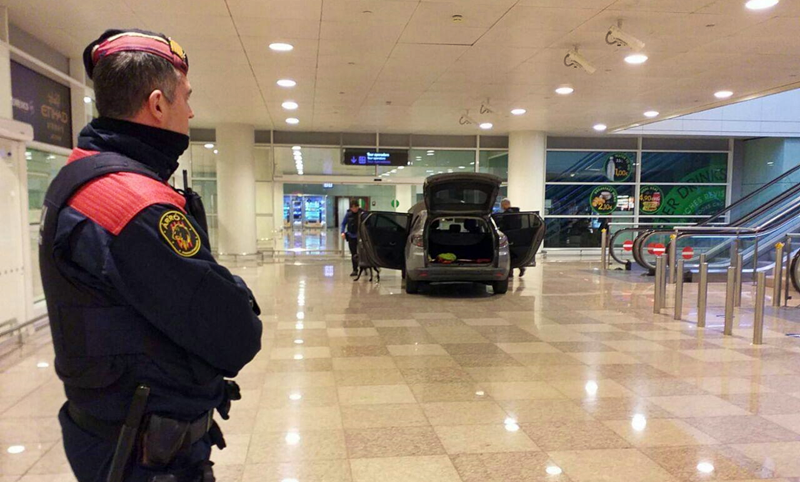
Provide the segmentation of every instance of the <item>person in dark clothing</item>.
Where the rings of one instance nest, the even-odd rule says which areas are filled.
[[[227,420],[231,401],[240,398],[237,385],[224,377],[234,377],[260,351],[262,330],[258,305],[245,282],[217,263],[211,253],[201,204],[167,185],[189,143],[189,120],[194,116],[189,104],[188,59],[178,44],[161,34],[136,30],[109,30],[85,49],[84,61],[89,77],[93,79],[99,116],[81,131],[77,147],[48,189],[43,209],[40,236],[40,265],[55,353],[55,367],[68,399],[59,414],[65,453],[78,482],[214,482],[210,459],[212,444],[224,449],[225,442],[213,417],[215,409]]]
[[[364,211],[360,207],[358,201],[350,201],[350,208],[347,212],[341,224],[341,238],[346,240],[351,254],[351,259],[353,270],[350,276],[353,277],[358,276],[358,260],[357,256],[358,242],[358,224]]]
[[[513,213],[519,213],[520,209],[516,207],[512,207],[511,201],[507,197],[501,201],[501,205],[502,213],[506,214]],[[503,219],[503,225],[499,227],[502,232],[503,228],[512,229],[516,228],[516,226],[513,226],[513,221],[509,220]],[[525,275],[526,269],[525,267],[519,267],[519,277],[521,278]],[[513,268],[510,272],[510,274],[513,278]],[[518,223],[520,221],[515,221]]]

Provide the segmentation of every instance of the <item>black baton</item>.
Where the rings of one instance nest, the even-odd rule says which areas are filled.
[[[137,439],[137,435],[145,412],[146,403],[149,396],[150,388],[145,385],[139,385],[136,390],[124,424],[121,429],[106,481],[109,482],[123,482],[126,468]]]

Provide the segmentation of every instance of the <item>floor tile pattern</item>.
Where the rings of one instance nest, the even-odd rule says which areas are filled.
[[[234,405],[231,420],[221,423],[230,447],[214,454],[218,480],[230,482],[666,482],[715,480],[800,482],[800,339],[783,336],[800,330],[792,309],[767,313],[764,346],[751,346],[752,286],[746,286],[733,337],[722,336],[723,285],[710,285],[708,328],[696,328],[696,285],[686,285],[683,320],[675,321],[670,310],[652,314],[653,283],[638,274],[614,271],[603,275],[589,262],[544,261],[521,279],[514,279],[507,296],[493,296],[490,289],[475,285],[441,285],[414,297],[403,293],[399,273],[385,271],[380,284],[350,280],[347,261],[307,261],[236,269],[258,296],[264,324],[263,351],[237,376],[245,398]],[[74,482],[63,452],[56,414],[63,401],[63,390],[52,369],[53,350],[45,329],[21,350],[0,359],[0,482]]]

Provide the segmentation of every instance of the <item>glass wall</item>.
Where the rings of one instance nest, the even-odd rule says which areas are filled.
[[[44,299],[44,295],[39,270],[38,238],[42,206],[47,189],[59,170],[66,164],[67,156],[55,154],[29,148],[25,153],[28,173],[28,217],[30,233],[33,280],[33,291],[34,301],[40,301]]]
[[[600,246],[600,231],[606,227],[612,232],[639,223],[678,224],[698,222],[726,206],[728,193],[728,152],[659,152],[551,150],[547,154],[545,200],[545,215],[547,222],[546,248],[583,248]]]
[[[479,156],[479,167],[478,172],[487,173],[500,177],[506,183],[508,179],[508,151],[480,151]]]
[[[546,164],[545,214],[547,225],[545,246],[555,248],[582,248],[600,246],[600,231],[609,227],[609,222],[631,224],[635,221],[637,165],[637,152],[623,151],[554,151],[547,151]]]
[[[412,177],[423,178],[436,174],[459,172],[475,172],[475,150],[410,149],[408,166],[386,167],[378,167],[377,171],[379,176],[387,179],[396,178],[408,178]]]
[[[206,212],[209,230],[208,234],[212,251],[216,251],[218,238],[217,157],[217,150],[209,143],[210,147],[205,147],[205,143],[191,143],[189,150],[189,159],[191,166],[191,188],[201,196]]]

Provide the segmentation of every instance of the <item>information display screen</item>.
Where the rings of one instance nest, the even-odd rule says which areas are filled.
[[[34,126],[34,140],[48,144],[66,148],[72,148],[72,129],[70,88],[52,80],[16,62],[11,61],[12,111],[14,119]]]
[[[404,166],[408,165],[409,151],[406,149],[382,149],[344,148],[343,153],[342,164],[352,166]]]

